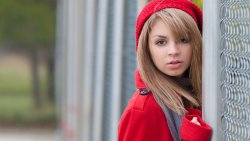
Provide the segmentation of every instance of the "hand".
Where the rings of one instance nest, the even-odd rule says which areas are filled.
[[[200,126],[201,126],[200,122],[198,121],[197,117],[193,117],[191,121],[191,122],[196,124]]]

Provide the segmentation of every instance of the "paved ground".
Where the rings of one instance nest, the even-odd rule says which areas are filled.
[[[8,129],[0,129],[0,141],[64,141],[60,138],[59,133],[55,132],[57,131],[52,131],[36,130],[32,130]]]

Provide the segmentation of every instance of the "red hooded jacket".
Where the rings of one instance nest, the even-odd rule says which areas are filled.
[[[161,108],[157,103],[154,98],[151,92],[145,95],[140,94],[139,91],[136,91],[133,96],[130,100],[120,120],[118,132],[118,141],[173,141],[170,130],[169,130],[166,118]],[[185,141],[209,141],[211,136],[211,130],[210,126],[205,123],[201,118],[201,111],[194,109],[187,109],[189,114],[184,115],[183,118],[181,129],[180,128],[181,139]],[[138,71],[136,71],[136,85],[138,89],[145,88],[145,86],[139,75]],[[190,121],[193,117],[197,117],[199,122],[201,123],[201,126],[195,124]]]

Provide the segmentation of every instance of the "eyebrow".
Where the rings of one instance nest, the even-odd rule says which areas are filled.
[[[151,37],[157,37],[166,39],[168,37],[161,35],[155,35]]]

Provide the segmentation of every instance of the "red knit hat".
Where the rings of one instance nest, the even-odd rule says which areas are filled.
[[[195,21],[201,33],[202,31],[202,12],[195,4],[188,0],[153,0],[147,4],[142,10],[139,15],[137,19],[136,26],[136,50],[137,52],[139,36],[140,36],[144,24],[150,16],[158,11],[159,11],[166,8],[174,8],[179,9],[185,12],[191,16]]]

